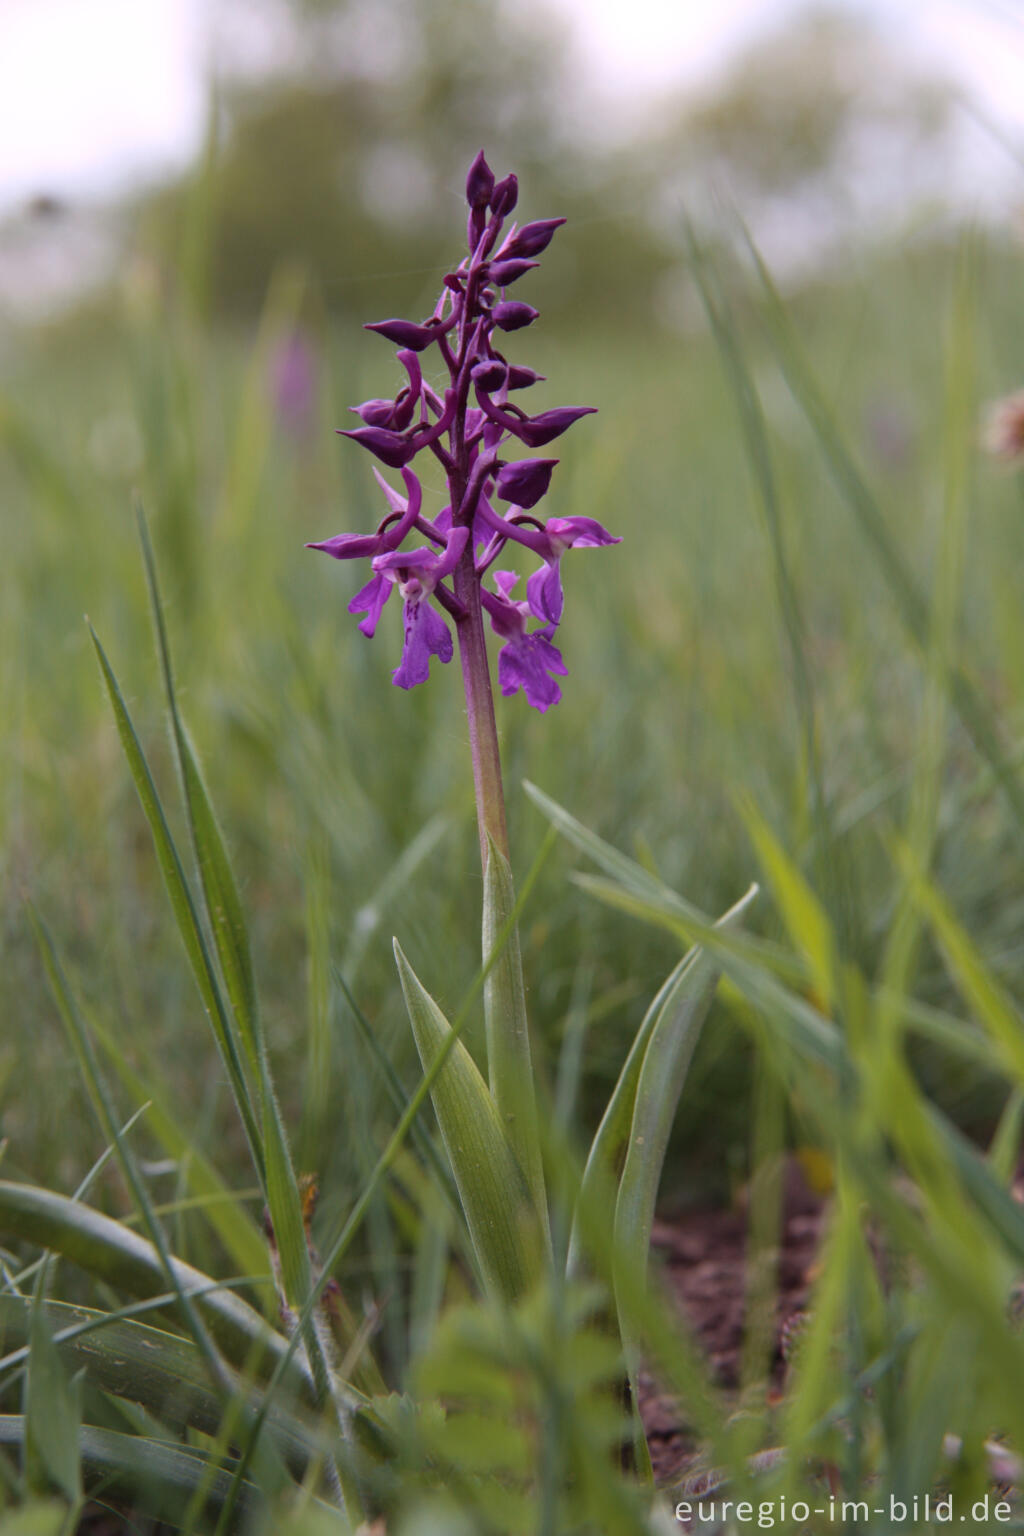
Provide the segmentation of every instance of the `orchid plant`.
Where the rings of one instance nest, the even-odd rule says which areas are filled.
[[[481,150],[470,167],[466,183],[468,255],[446,274],[434,311],[423,323],[393,318],[366,327],[395,344],[404,379],[393,399],[374,398],[352,408],[363,425],[343,432],[403,479],[401,491],[373,468],[388,509],[373,534],[343,533],[308,546],[341,561],[369,559],[372,575],[348,603],[364,635],[373,637],[394,587],[403,600],[404,645],[392,682],[406,689],[428,680],[431,659],[452,660],[454,627],[462,665],[484,878],[483,973],[489,1084],[395,944],[403,990],[424,1070],[436,1071],[443,1054],[449,1057],[434,1084],[433,1099],[484,1284],[504,1300],[519,1299],[553,1258],[546,1183],[507,835],[503,784],[483,617],[499,639],[498,680],[504,697],[521,692],[542,713],[559,701],[566,668],[554,641],[565,607],[560,563],[567,550],[615,545],[621,540],[590,516],[541,516],[538,509],[551,490],[556,458],[510,456],[518,447],[541,450],[594,408],[568,405],[530,415],[510,398],[542,381],[535,371],[504,356],[504,337],[534,324],[539,312],[506,292],[535,268],[564,219],[507,224],[519,196],[514,173],[497,181]],[[581,1200],[618,1185],[616,1244],[623,1254],[646,1253],[668,1133],[695,1040],[718,977],[695,951],[672,972],[645,1019],[592,1147]],[[423,452],[431,454],[444,471],[448,498],[432,518],[424,512],[422,482],[409,466]],[[619,1296],[619,1331],[635,1378],[640,1330],[635,1315]],[[522,599],[513,596],[522,576],[496,563],[518,553],[536,559]],[[431,385],[421,360],[436,347],[445,387]],[[579,1222],[568,1248],[569,1272],[583,1268]],[[535,790],[534,798],[556,820],[561,812]],[[749,896],[722,921],[737,919]]]

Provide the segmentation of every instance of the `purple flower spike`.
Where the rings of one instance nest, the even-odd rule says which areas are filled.
[[[437,303],[425,323],[393,318],[366,327],[394,343],[407,377],[392,399],[372,398],[353,408],[362,425],[342,433],[368,449],[382,464],[402,471],[404,494],[373,469],[388,509],[374,534],[344,533],[310,546],[340,561],[370,559],[371,577],[348,604],[363,633],[372,637],[394,586],[402,598],[404,640],[394,684],[408,689],[428,679],[432,657],[448,662],[453,652],[452,620],[459,639],[471,721],[492,721],[481,605],[501,643],[497,674],[504,695],[522,690],[532,706],[544,712],[561,698],[558,678],[567,672],[553,640],[564,604],[559,561],[566,549],[619,542],[591,517],[540,519],[534,510],[548,493],[557,459],[535,457],[508,462],[509,444],[541,449],[593,408],[557,407],[528,416],[508,395],[543,381],[532,368],[508,362],[504,336],[530,326],[539,314],[531,305],[501,297],[508,286],[526,277],[564,220],[556,217],[502,230],[519,197],[514,173],[497,182],[482,150],[472,162],[466,182],[468,253],[445,274]],[[428,451],[437,462],[448,484],[434,517],[424,514],[420,481],[408,466],[414,457]],[[518,578],[513,572],[497,571],[494,590],[484,589],[483,579],[507,547],[532,556],[540,567],[530,575],[523,601],[511,597]],[[435,361],[425,378],[419,355],[436,342]],[[402,547],[412,537],[427,541],[412,549]],[[478,792],[486,794],[486,781],[478,773]]]
[[[539,313],[535,308],[523,302],[510,300],[501,302],[494,306],[492,313],[493,320],[503,331],[510,332],[524,328],[533,323]]]
[[[499,498],[525,509],[533,508],[548,492],[553,469],[559,461],[555,459],[527,459],[504,465],[497,474],[496,493]]]

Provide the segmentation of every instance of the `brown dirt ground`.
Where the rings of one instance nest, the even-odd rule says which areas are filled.
[[[690,1211],[671,1221],[656,1221],[651,1244],[661,1259],[664,1276],[708,1362],[715,1382],[727,1388],[739,1386],[741,1350],[745,1323],[747,1274],[746,1251],[748,1212],[744,1203],[731,1210]],[[808,1297],[825,1219],[826,1203],[810,1190],[795,1159],[790,1159],[785,1170],[783,1219],[778,1261],[773,1380],[780,1387],[785,1369],[781,1340],[787,1324],[801,1311]],[[687,1472],[694,1448],[680,1404],[647,1376],[641,1376],[640,1406],[658,1482],[669,1483]]]

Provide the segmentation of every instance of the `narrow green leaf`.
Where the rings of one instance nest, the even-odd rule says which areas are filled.
[[[261,1089],[268,1202],[281,1265],[281,1276],[286,1299],[293,1308],[301,1308],[309,1295],[311,1280],[310,1261],[297,1182],[279,1106],[264,1063]],[[312,1345],[311,1357],[319,1351]]]
[[[648,1255],[656,1199],[669,1138],[690,1063],[701,1028],[712,1003],[720,973],[715,958],[700,950],[684,965],[653,1022],[637,1077],[628,1144],[616,1199],[614,1234],[617,1254]],[[631,1327],[628,1309],[619,1308],[620,1324],[636,1402],[640,1341]],[[723,927],[737,923],[757,892],[753,889],[719,921]]]
[[[113,1035],[92,1016],[90,1029],[128,1093],[138,1102],[148,1102],[147,1126],[166,1153],[184,1168],[188,1186],[197,1199],[206,1202],[199,1207],[239,1271],[270,1279],[270,1266],[266,1242],[239,1198],[229,1188],[210,1160],[203,1154],[182,1128],[180,1115],[173,1111],[150,1075],[136,1071]]]
[[[262,1045],[250,945],[244,912],[222,834],[178,708],[171,657],[153,551],[143,511],[137,506],[136,517],[142,551],[157,648],[190,833],[215,946],[239,1032],[251,1067],[256,1071]]]
[[[974,941],[960,922],[942,893],[928,880],[913,861],[910,852],[904,847],[897,851],[913,896],[931,924],[950,970],[965,999],[975,1012],[992,1040],[1005,1066],[1019,1085],[1024,1085],[1024,1030],[1019,1010],[987,966]]]
[[[258,1126],[238,1052],[213,965],[188,883],[175,845],[153,779],[115,675],[92,625],[88,626],[138,796],[151,831],[160,868],[200,995],[228,1075],[261,1183],[266,1176]]]
[[[249,939],[242,904],[220,829],[178,708],[169,644],[165,626],[155,564],[144,516],[139,507],[137,517],[158,652],[189,829],[199,873],[205,911],[227,989],[235,1025],[259,1089],[267,1198],[275,1235],[285,1296],[290,1306],[300,1309],[310,1290],[310,1264],[297,1181],[261,1035]],[[321,1375],[324,1392],[328,1390],[328,1368],[312,1332],[308,1345],[315,1370]]]
[[[84,1424],[78,1432],[77,1443],[87,1489],[102,1487],[106,1498],[128,1501],[142,1510],[165,1520],[182,1511],[189,1496],[209,1471],[209,1459],[199,1448],[189,1448]],[[0,1446],[16,1448],[24,1444],[26,1429],[23,1416],[0,1415]],[[216,1508],[229,1496],[233,1479],[229,1471],[216,1470],[211,1480],[210,1501]],[[241,1491],[242,1508],[257,1508],[260,1496],[257,1486],[247,1482]]]
[[[448,1021],[416,977],[396,940],[394,949],[405,1000],[422,1066],[428,1071],[443,1051],[448,1053],[430,1092],[484,1281],[495,1294],[510,1299],[523,1295],[540,1271],[542,1240],[538,1219],[522,1169],[509,1145],[495,1103],[467,1049],[453,1034]]]
[[[93,1209],[59,1194],[29,1185],[0,1181],[0,1233],[51,1249],[116,1288],[138,1297],[158,1296],[167,1289],[167,1277],[162,1260],[152,1244],[119,1223]],[[190,1295],[227,1360],[240,1369],[250,1366],[259,1376],[266,1373],[288,1353],[288,1340],[269,1327],[262,1316],[232,1291],[218,1287],[218,1282],[179,1260],[171,1260],[179,1288]],[[311,1380],[305,1368],[293,1352],[288,1374],[289,1389],[303,1401],[314,1402]]]
[[[25,1405],[25,1439],[24,1450],[27,1478],[34,1491],[42,1493],[57,1489],[73,1504],[81,1495],[81,1477],[78,1450],[78,1434],[81,1416],[79,1390],[67,1377],[52,1337],[46,1308],[38,1293],[29,1318],[29,1367],[26,1378]]]
[[[488,833],[488,853],[484,881],[483,920],[484,1009],[490,1089],[508,1139],[523,1171],[542,1224],[547,1231],[547,1208],[519,937],[514,917],[515,896],[511,867]]]
[[[1001,1114],[988,1151],[988,1160],[994,1174],[1005,1184],[1009,1185],[1015,1177],[1018,1163],[1022,1129],[1024,1125],[1024,1090],[1018,1087],[1009,1094]]]
[[[616,1187],[621,1176],[631,1135],[638,1087],[652,1037],[659,1028],[670,1034],[672,1018],[683,1015],[702,986],[717,980],[710,964],[696,946],[681,959],[659,990],[645,1014],[618,1078],[591,1146],[583,1176],[583,1187],[587,1191],[596,1180],[610,1188]],[[719,919],[716,927],[726,929],[737,924],[757,893],[757,887],[752,887],[739,902]],[[580,1262],[576,1230],[570,1245],[569,1272],[574,1273]]]
[[[640,896],[614,881],[576,875],[578,885],[611,906],[670,929],[685,940],[698,939],[719,960],[721,969],[741,994],[753,1004],[751,1019],[759,1030],[763,1023],[771,1028],[775,1039],[793,1051],[793,1060],[807,1068],[824,1069],[830,1078],[852,1087],[854,1070],[839,1031],[804,999],[781,984],[751,946],[721,936],[706,919],[686,917],[662,894]],[[939,1111],[930,1111],[969,1197],[982,1211],[1009,1251],[1024,1261],[1024,1212],[961,1133]],[[820,1096],[821,1081],[808,1081],[813,1100]],[[572,820],[565,811],[549,802],[563,819]],[[602,844],[600,862],[607,868],[603,850],[609,847]],[[547,799],[537,792],[530,795],[539,802]],[[740,1021],[749,1022],[744,1012]]]
[[[99,1068],[92,1041],[65,977],[49,932],[30,906],[30,913],[59,1009],[91,1095],[104,1135],[114,1147],[123,1173],[147,1229],[162,1276],[173,1291],[182,1317],[203,1357],[213,1385],[224,1400],[229,1414],[240,1408],[232,1380],[201,1313],[194,1304],[188,1288],[182,1285],[176,1261],[172,1258],[163,1229],[157,1219],[146,1186],[118,1128],[111,1101]],[[290,1481],[274,1445],[259,1441],[259,1478],[266,1487],[276,1489]]]
[[[214,1436],[224,1419],[224,1402],[211,1388],[205,1365],[193,1342],[130,1318],[49,1300],[41,1309],[52,1332],[52,1345],[64,1370],[84,1373],[90,1384],[112,1395],[140,1404],[175,1430],[192,1427]],[[301,1467],[315,1451],[315,1431],[276,1405],[271,1408],[270,1427],[292,1465]],[[20,1296],[0,1296],[0,1332],[7,1347],[27,1338],[36,1325],[31,1303]],[[30,1391],[39,1387],[34,1335],[30,1359],[28,1347],[11,1350],[2,1363],[7,1372],[28,1358]],[[63,1437],[73,1451],[78,1420],[72,1432]]]
[[[812,890],[752,801],[743,800],[740,808],[755,850],[782,916],[791,941],[807,960],[816,990],[826,1009],[831,1009],[835,994],[835,945],[829,919]]]
[[[524,781],[524,790],[558,832],[609,876],[618,886],[617,904],[670,931],[688,944],[698,940],[709,943],[718,952],[736,953],[765,966],[791,980],[803,982],[806,969],[787,952],[762,940],[718,931],[712,920],[638,864],[586,827],[560,805],[528,781]],[[591,877],[575,875],[574,880],[584,888],[591,889]],[[604,891],[610,888],[598,881],[595,887]]]

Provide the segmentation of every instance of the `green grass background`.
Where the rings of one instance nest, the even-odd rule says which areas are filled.
[[[274,1066],[302,1167],[320,1174],[327,1211],[343,1210],[386,1110],[329,969],[340,966],[387,1051],[411,1075],[412,1049],[390,956],[392,932],[443,1006],[454,1005],[476,970],[480,895],[464,713],[457,664],[408,695],[389,685],[401,642],[393,603],[371,643],[344,610],[361,577],[302,548],[305,540],[370,528],[382,513],[365,453],[334,436],[348,403],[395,387],[390,348],[303,301],[318,360],[316,423],[302,441],[274,418],[268,364],[299,300],[287,273],[272,289],[258,332],[207,325],[143,273],[129,272],[112,304],[35,337],[7,365],[0,395],[0,695],[3,1083],[8,1169],[68,1190],[101,1147],[54,1011],[21,902],[29,894],[52,926],[87,1006],[231,1180],[245,1184],[245,1152],[184,961],[87,640],[86,611],[108,649],[171,803],[171,772],[131,503],[141,494],[157,547],[183,703],[243,883]],[[499,701],[516,871],[525,874],[545,829],[518,786],[526,776],[709,913],[729,905],[757,871],[738,803],[749,796],[813,883],[828,868],[847,952],[873,975],[900,889],[885,838],[905,821],[926,677],[876,559],[830,476],[820,441],[785,386],[752,275],[730,262],[723,277],[769,431],[789,581],[802,615],[830,837],[818,852],[777,571],[728,382],[690,283],[682,320],[616,334],[609,319],[585,333],[545,307],[542,276],[528,294],[544,317],[509,350],[547,375],[535,404],[588,403],[600,409],[562,440],[549,513],[596,516],[623,544],[567,556],[564,702],[542,719],[520,697]],[[970,284],[972,358],[950,358],[950,317],[960,255],[954,246],[912,241],[867,253],[791,299],[800,346],[922,592],[930,594],[942,527],[945,370],[963,370],[970,438],[984,401],[1019,384],[1024,365],[1024,277],[1019,250],[976,236]],[[560,847],[548,861],[524,919],[524,958],[542,1071],[550,1080],[570,1009],[589,1010],[581,1115],[593,1124],[648,999],[674,961],[674,941],[589,901],[566,880],[575,858]],[[957,652],[996,712],[1009,751],[1019,739],[1024,676],[1022,481],[978,458],[972,441],[967,533],[958,567]],[[1004,984],[1019,995],[1022,834],[954,715],[943,749],[936,878]],[[748,1051],[726,1005],[718,1005],[702,1040],[662,1192],[668,1202],[727,1198],[747,1168]],[[1002,1100],[999,1084],[930,1047],[916,1063],[932,1090],[974,1132],[989,1130]],[[936,953],[925,943],[910,988],[919,1000],[961,1012]],[[409,868],[399,861],[425,828],[427,846]],[[763,901],[754,926],[776,935],[771,905]],[[428,511],[441,487],[427,469]]]

